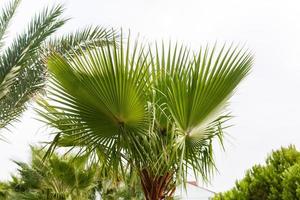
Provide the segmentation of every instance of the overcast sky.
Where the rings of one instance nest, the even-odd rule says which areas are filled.
[[[234,184],[235,180],[243,177],[245,171],[253,165],[264,161],[267,155],[274,149],[292,144],[300,148],[300,134],[298,130],[300,122],[300,29],[300,6],[299,1],[251,0],[124,0],[63,0],[59,1],[47,0],[23,0],[15,20],[10,29],[12,35],[21,30],[29,20],[31,16],[45,6],[54,4],[58,2],[65,4],[66,9],[65,16],[73,19],[62,29],[62,33],[92,24],[118,28],[129,29],[135,34],[139,33],[144,38],[150,41],[165,39],[182,42],[196,49],[200,45],[213,44],[216,40],[220,43],[226,42],[244,45],[255,54],[255,63],[249,77],[244,81],[231,101],[230,109],[235,117],[232,122],[235,126],[227,130],[228,134],[225,144],[226,149],[224,153],[217,145],[215,155],[219,172],[215,176],[208,188],[218,192],[231,188]],[[47,137],[46,130],[42,124],[33,119],[33,111],[29,110],[23,116],[20,123],[15,124],[10,133],[4,133],[10,143],[0,143],[0,179],[8,178],[10,172],[15,172],[15,166],[10,159],[14,159],[26,161],[29,157],[29,144],[36,144]]]

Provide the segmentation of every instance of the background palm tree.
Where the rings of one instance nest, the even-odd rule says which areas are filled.
[[[24,32],[20,34],[8,45],[4,43],[7,30],[18,6],[22,0],[13,0],[4,8],[0,14],[0,46],[1,50],[0,59],[0,128],[5,127],[18,117],[26,109],[26,102],[39,91],[43,88],[45,80],[46,70],[42,57],[54,50],[63,54],[70,51],[71,47],[83,47],[92,45],[101,45],[103,42],[103,38],[109,38],[114,35],[114,31],[105,29],[98,27],[91,27],[57,38],[48,39],[52,35],[68,20],[61,17],[63,10],[62,6],[58,5],[51,8],[47,8],[33,18]]]
[[[217,53],[217,48],[200,48],[199,52],[191,53],[189,49],[182,46],[169,44],[167,48],[162,44],[149,49],[138,43],[132,43],[122,40],[114,42],[121,45],[102,46],[95,49],[73,54],[65,58],[58,54],[53,54],[48,58],[47,62],[52,78],[48,94],[49,100],[39,102],[43,109],[39,111],[46,123],[58,130],[48,152],[49,154],[57,146],[67,144],[79,148],[81,152],[87,153],[96,151],[99,158],[104,162],[103,166],[113,171],[115,177],[130,173],[137,174],[140,179],[144,194],[146,199],[153,200],[172,198],[177,185],[181,183],[185,185],[188,172],[194,172],[195,177],[201,177],[204,182],[208,180],[214,167],[212,142],[216,137],[222,144],[223,130],[228,126],[224,123],[230,118],[225,109],[231,96],[240,82],[248,73],[252,64],[252,56],[248,53],[237,48],[227,48],[223,46]]]
[[[35,200],[33,199],[40,200],[65,200],[69,199],[76,200],[84,200],[95,199],[94,190],[96,183],[95,167],[86,167],[85,159],[83,158],[74,160],[73,156],[59,156],[58,154],[54,154],[46,161],[42,160],[45,152],[39,149],[32,148],[32,158],[30,164],[15,161],[18,166],[19,175],[13,176],[13,180],[8,183],[2,183],[7,186],[3,190],[6,195],[6,199]]]
[[[23,162],[14,161],[18,166],[18,173],[12,176],[12,180],[5,182],[0,182],[0,199],[3,200],[65,200],[96,200],[98,195],[104,200],[110,200],[121,199],[126,200],[137,199],[143,199],[141,188],[135,185],[137,183],[131,182],[124,183],[120,178],[117,182],[110,178],[111,172],[98,171],[97,169],[101,169],[101,163],[92,163],[89,165],[87,161],[89,158],[87,155],[76,157],[72,155],[60,155],[56,153],[52,154],[47,160],[44,160],[45,151],[38,148],[31,148],[31,160],[28,164]],[[126,180],[131,180],[128,174]]]

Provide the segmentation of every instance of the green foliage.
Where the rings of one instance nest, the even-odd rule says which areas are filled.
[[[0,59],[0,128],[5,127],[17,118],[26,108],[26,103],[38,92],[43,88],[47,74],[43,59],[49,54],[54,51],[58,51],[63,55],[71,51],[71,47],[75,48],[78,47],[83,48],[88,47],[92,48],[92,43],[97,46],[103,45],[103,41],[110,41],[112,37],[117,37],[115,31],[97,27],[89,27],[61,37],[54,38],[50,38],[67,20],[61,17],[63,11],[63,7],[59,5],[50,8],[46,8],[41,12],[33,17],[33,18],[23,33],[17,35],[10,45],[4,48],[4,41],[6,33],[12,18],[21,0],[12,0],[10,4],[1,11],[0,18],[0,46],[1,50]]]
[[[95,200],[98,193],[103,200],[111,200],[118,199],[129,200],[134,198],[137,199],[143,199],[141,189],[136,182],[123,182],[119,180],[112,180],[109,173],[100,173],[97,169],[101,168],[101,164],[97,163],[88,166],[88,156],[78,157],[67,155],[61,156],[55,153],[47,159],[43,160],[45,153],[43,150],[32,148],[32,158],[30,164],[14,161],[18,166],[18,175],[12,176],[12,180],[8,182],[0,182],[0,199],[3,200],[65,200]]]
[[[8,28],[10,21],[12,18],[20,2],[20,0],[14,0],[16,1],[11,1],[7,7],[1,10],[0,25],[0,39],[1,37],[0,47],[3,47],[4,43],[3,40],[6,33],[6,29]]]
[[[134,181],[132,181],[132,177],[129,177],[129,174],[127,174],[125,180],[126,181],[119,179],[120,180],[115,180],[110,176],[103,177],[103,175],[99,177],[98,185],[97,186],[97,190],[103,200],[114,200],[118,199],[123,200],[144,200],[144,198],[142,190],[140,183],[138,179],[134,179]]]
[[[194,171],[196,177],[200,176],[206,181],[211,173],[214,166],[212,143],[213,139],[218,139],[222,142],[224,123],[231,117],[224,111],[229,99],[242,79],[247,75],[252,64],[252,56],[237,48],[231,48],[222,47],[217,53],[217,48],[201,48],[200,52],[191,54],[189,50],[183,46],[169,44],[167,48],[162,44],[154,49],[145,47],[138,42],[131,44],[129,36],[126,42],[121,36],[121,41],[115,39],[111,45],[104,45],[97,48],[77,49],[70,55],[65,57],[59,54],[53,54],[48,58],[47,63],[52,77],[48,93],[48,101],[39,101],[43,108],[39,111],[45,122],[58,130],[49,149],[49,154],[56,146],[71,146],[80,148],[81,152],[90,153],[95,151],[104,163],[103,167],[113,171],[114,176],[118,177],[128,171],[133,171],[141,177],[144,193],[157,190],[158,195],[164,198],[173,194],[176,184],[185,183],[189,167]]]
[[[62,6],[57,6],[50,9],[46,9],[39,14],[35,16],[28,26],[24,33],[18,35],[8,47],[2,50],[3,53],[0,56],[0,115],[1,120],[0,123],[0,128],[5,126],[21,114],[21,112],[25,109],[24,105],[40,86],[44,79],[42,65],[38,53],[39,48],[46,38],[49,36],[64,24],[65,20],[59,18],[63,11]],[[18,0],[12,2],[2,13],[0,17],[0,21],[2,21],[1,34],[1,41],[2,41],[9,23],[20,1]]]
[[[282,198],[286,200],[289,199],[300,199],[300,163],[298,163],[293,166],[287,169],[283,174],[283,180],[282,184],[283,188],[282,194]]]
[[[32,151],[32,160],[30,165],[24,163],[16,162],[19,167],[19,176],[14,177],[12,182],[10,183],[12,191],[11,198],[22,199],[57,199],[61,200],[66,199],[80,200],[89,199],[92,193],[96,183],[95,176],[95,168],[87,168],[83,165],[79,165],[78,163],[74,162],[74,158],[70,157],[62,157],[55,154],[46,161],[41,160],[44,156],[44,152],[40,150],[34,149]]]
[[[290,146],[287,148],[281,148],[280,150],[272,152],[272,154],[268,157],[266,161],[266,165],[255,165],[251,169],[247,171],[245,177],[241,180],[236,182],[236,186],[232,189],[226,192],[216,195],[213,199],[220,200],[254,200],[258,199],[263,200],[273,200],[282,199],[284,200],[299,199],[300,185],[300,152],[298,152],[294,146]]]
[[[9,195],[9,191],[10,187],[8,183],[6,183],[0,182],[0,199],[2,200],[3,198],[3,200],[7,199]]]

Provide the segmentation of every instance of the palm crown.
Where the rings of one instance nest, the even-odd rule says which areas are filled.
[[[248,53],[237,48],[223,46],[218,52],[216,48],[201,48],[198,53],[191,53],[189,49],[179,45],[156,45],[154,49],[145,47],[138,42],[131,44],[130,39],[126,41],[121,37],[120,41],[116,40],[113,44],[99,47],[95,49],[85,49],[86,52],[75,51],[69,56],[64,57],[59,54],[52,54],[46,61],[52,76],[48,96],[48,102],[44,101],[40,102],[44,109],[39,111],[47,123],[58,130],[50,148],[49,153],[57,146],[68,146],[79,147],[81,152],[96,152],[106,167],[113,170],[115,174],[124,173],[129,170],[139,175],[146,199],[162,199],[173,196],[177,184],[186,182],[187,173],[191,169],[196,177],[200,175],[206,181],[214,167],[212,143],[214,138],[219,138],[222,143],[224,124],[230,117],[225,111],[228,100],[240,82],[248,73],[252,64],[252,56]]]

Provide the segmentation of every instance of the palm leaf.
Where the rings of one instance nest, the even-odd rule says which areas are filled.
[[[23,34],[18,35],[17,37],[8,48],[4,50],[2,55],[0,55],[0,128],[5,127],[13,122],[26,108],[26,103],[34,96],[44,88],[45,82],[47,75],[46,67],[43,61],[44,57],[50,54],[54,51],[63,54],[72,53],[73,49],[103,45],[103,41],[111,42],[113,37],[118,37],[115,30],[109,30],[99,27],[88,27],[82,30],[64,36],[48,39],[54,32],[64,24],[68,20],[60,18],[63,11],[62,6],[58,5],[49,9],[47,8],[33,18],[28,27]],[[0,15],[0,24],[2,19],[4,25],[0,27],[5,29],[19,1],[13,1],[6,12],[4,12],[2,18]]]
[[[0,57],[0,104],[1,108],[0,115],[0,127],[4,127],[22,113],[25,108],[24,104],[41,86],[41,84],[44,80],[42,75],[43,73],[42,64],[37,55],[39,48],[44,40],[61,26],[64,24],[65,20],[58,19],[63,10],[61,6],[58,6],[51,9],[46,9],[32,20],[25,32],[17,37],[12,43],[12,45],[7,48]]]
[[[46,54],[53,52],[53,51],[61,54],[65,54],[66,52],[71,53],[75,50],[77,53],[81,50],[88,48],[91,48],[96,46],[100,46],[107,45],[104,43],[109,42],[107,43],[111,44],[113,39],[118,37],[117,32],[113,29],[108,29],[97,26],[93,27],[94,26],[90,26],[83,29],[78,30],[73,33],[70,33],[66,35],[52,39],[46,42],[46,43],[43,49],[45,51],[44,54],[48,55]]]
[[[50,95],[50,98],[57,106],[42,104],[50,113],[43,115],[47,121],[62,131],[64,135],[73,137],[78,146],[86,145],[95,148],[102,147],[111,157],[119,154],[125,140],[120,140],[129,132],[133,132],[140,133],[140,130],[145,129],[145,119],[147,114],[145,110],[146,101],[145,96],[145,92],[147,87],[147,66],[144,60],[144,55],[136,45],[131,56],[129,46],[124,47],[121,41],[120,49],[117,45],[117,40],[111,45],[101,46],[95,49],[87,49],[78,53],[74,51],[67,59],[55,54],[49,57],[47,63],[49,70],[53,78]],[[106,39],[105,43],[108,45],[110,40]]]
[[[6,32],[11,20],[13,17],[17,8],[21,1],[22,0],[13,0],[3,9],[2,10],[0,16],[0,48],[2,48],[4,44],[3,38],[4,40]]]

